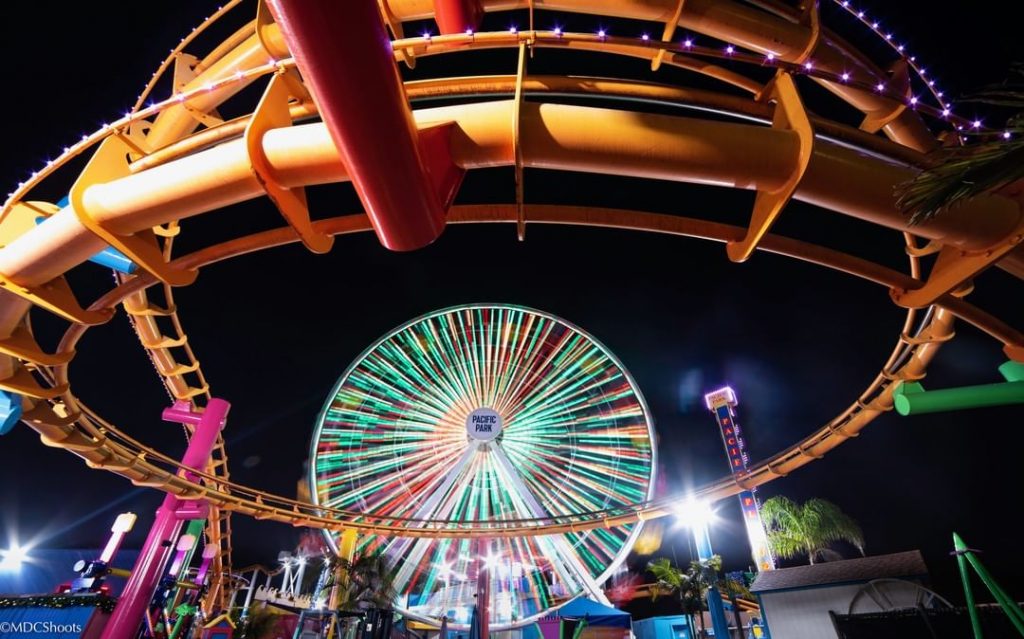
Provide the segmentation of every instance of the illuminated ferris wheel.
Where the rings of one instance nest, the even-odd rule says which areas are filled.
[[[311,478],[315,503],[373,515],[454,521],[529,519],[566,516],[640,503],[652,498],[655,467],[652,424],[647,407],[630,375],[610,352],[582,330],[548,314],[514,306],[481,304],[436,311],[393,330],[362,354],[340,378],[320,416],[312,443]],[[396,568],[395,584],[403,614],[426,620],[447,618],[457,626],[467,622],[476,598],[478,575],[486,567],[492,628],[522,625],[583,593],[602,598],[600,585],[627,555],[642,523],[549,536],[483,539],[420,539],[366,536],[361,540],[359,553],[383,551]]]

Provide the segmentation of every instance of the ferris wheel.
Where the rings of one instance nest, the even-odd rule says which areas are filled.
[[[640,503],[652,498],[656,463],[651,417],[637,386],[620,362],[590,335],[563,320],[541,312],[509,305],[479,304],[440,310],[409,322],[390,332],[365,351],[339,379],[318,419],[312,443],[311,479],[315,503],[371,515],[442,521],[533,519],[567,516]],[[444,617],[456,626],[469,622],[481,571],[487,568],[491,627],[519,627],[584,593],[602,599],[600,587],[627,555],[643,523],[626,526],[536,537],[439,539],[368,536],[361,539],[358,553],[384,552],[395,567],[395,587],[403,614],[432,622]],[[327,533],[336,549],[337,534]]]

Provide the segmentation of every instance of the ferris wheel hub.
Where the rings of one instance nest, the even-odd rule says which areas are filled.
[[[468,436],[470,440],[487,442],[495,440],[499,436],[502,431],[503,425],[502,417],[498,412],[491,408],[485,407],[481,407],[474,410],[467,415],[465,423]]]

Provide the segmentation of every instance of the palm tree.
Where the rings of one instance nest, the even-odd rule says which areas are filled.
[[[371,609],[390,610],[396,597],[394,585],[395,569],[390,565],[382,551],[370,554],[359,556],[350,561],[335,557],[331,559],[331,574],[341,576],[342,595],[340,609],[351,611],[365,611]],[[323,588],[328,589],[334,585],[335,579],[331,576]]]
[[[783,559],[807,555],[811,564],[818,558],[831,559],[840,556],[828,547],[835,541],[846,541],[855,546],[863,555],[864,540],[862,531],[856,521],[840,510],[838,506],[824,499],[809,499],[801,505],[783,496],[769,498],[762,506],[761,513],[768,535],[768,540],[774,554]]]
[[[656,600],[659,593],[676,593],[683,613],[687,618],[688,627],[692,629],[694,614],[699,615],[701,636],[705,631],[702,612],[705,608],[704,604],[708,590],[718,582],[718,574],[722,566],[722,559],[718,554],[709,559],[691,561],[688,568],[683,570],[673,564],[666,558],[660,558],[648,563],[648,569],[657,579],[656,587],[652,591],[652,599]]]
[[[660,594],[667,593],[677,595],[682,613],[686,616],[688,628],[693,628],[693,614],[700,611],[700,600],[694,596],[693,587],[690,577],[687,573],[676,566],[667,558],[660,558],[648,563],[647,568],[653,574],[657,581],[651,592],[652,600],[656,600]]]
[[[931,158],[932,166],[909,181],[896,187],[897,207],[910,218],[911,225],[925,222],[962,202],[978,195],[995,191],[1024,178],[1024,62],[1011,65],[1010,79],[1000,85],[988,87],[963,100],[991,105],[999,108],[1015,110],[1016,114],[1009,118],[1003,130],[1007,138],[994,136],[976,143],[944,147],[933,153]]]

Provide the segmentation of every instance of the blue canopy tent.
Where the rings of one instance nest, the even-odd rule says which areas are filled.
[[[560,608],[556,613],[559,617],[585,619],[589,626],[631,628],[631,614],[586,598],[580,597]]]

